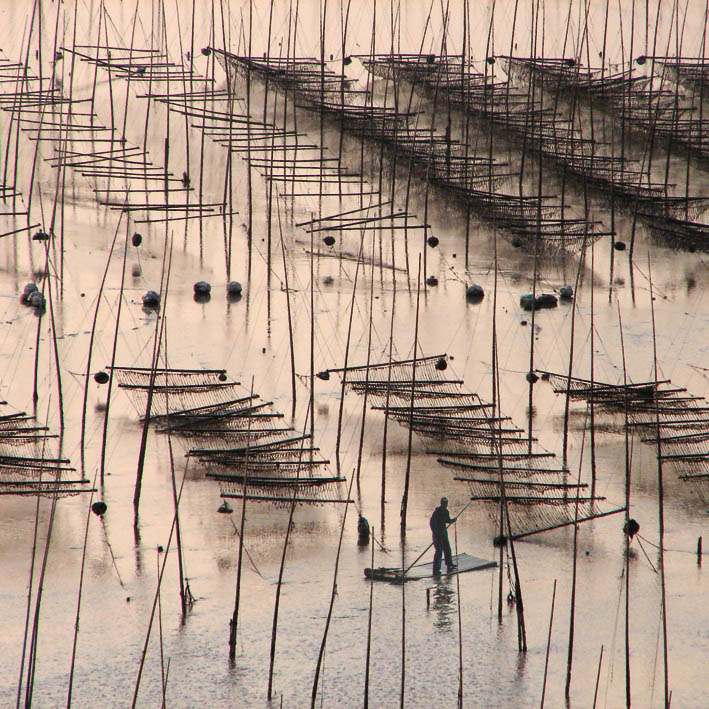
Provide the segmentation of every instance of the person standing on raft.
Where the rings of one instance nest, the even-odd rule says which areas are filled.
[[[430,526],[432,533],[433,543],[435,550],[433,562],[433,575],[439,575],[441,571],[441,566],[442,556],[444,556],[448,572],[458,567],[453,561],[451,551],[450,543],[448,538],[447,527],[456,520],[451,518],[448,508],[448,499],[442,496],[440,506],[435,509],[430,519]]]

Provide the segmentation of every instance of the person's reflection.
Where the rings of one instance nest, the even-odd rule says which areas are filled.
[[[449,632],[452,624],[455,611],[454,599],[455,593],[452,583],[448,580],[442,579],[431,589],[432,601],[432,609],[436,611],[436,618],[433,625],[436,629]]]

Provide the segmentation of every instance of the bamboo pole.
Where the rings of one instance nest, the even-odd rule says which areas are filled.
[[[35,596],[35,603],[27,666],[25,697],[25,707],[31,707],[33,694],[39,639],[39,624],[44,585],[56,512],[58,493],[52,495],[51,505],[40,571]]]
[[[631,676],[630,653],[630,548],[631,536],[629,532],[630,508],[630,492],[631,474],[629,430],[627,375],[626,361],[620,304],[618,302],[618,311],[624,383],[624,415],[625,455],[625,524],[624,528],[625,558],[624,564],[625,568],[625,621],[624,625],[625,659],[626,708],[631,709]]]
[[[402,575],[401,591],[401,659],[400,698],[400,709],[404,709],[405,701],[406,660],[406,588],[405,575]],[[401,538],[401,547],[402,569],[406,568],[405,558],[406,546],[405,538]]]
[[[374,574],[370,575],[369,602],[368,611],[367,634],[366,653],[363,709],[369,709],[369,688],[370,670],[371,652],[372,630],[373,600],[374,578]],[[374,543],[371,546],[371,568],[374,569]],[[373,526],[371,532],[373,540],[375,537],[375,530]]]
[[[239,538],[239,545],[235,599],[234,609],[230,623],[229,646],[229,659],[232,663],[235,659],[237,636],[238,618],[240,603],[242,566],[244,547],[244,536],[247,492],[248,476],[249,453],[250,447],[252,417],[250,413],[248,417],[246,454],[245,460],[243,484],[243,490],[241,516]],[[253,399],[254,379],[252,376],[250,395]]]
[[[108,422],[116,356],[121,312],[122,308],[125,280],[125,276],[129,237],[129,219],[126,222],[126,236],[124,246],[124,252],[122,265],[121,280],[116,311],[116,320],[115,324],[108,384],[104,414],[101,448],[100,465],[100,483],[102,490],[104,484],[106,451]]]
[[[280,207],[277,201],[277,212],[283,265],[284,275],[284,282],[287,310],[289,338],[289,350],[291,369],[291,394],[292,398],[291,417],[294,418],[296,413],[297,397],[295,360],[293,336],[293,329],[288,272],[282,228],[281,219]]]
[[[384,534],[385,526],[386,479],[387,444],[388,426],[389,417],[385,416],[383,425],[382,448],[382,465],[380,506],[381,510],[381,523],[382,535]],[[396,299],[396,287],[394,287],[392,293],[392,298],[390,324],[388,361],[385,406],[388,410],[390,402],[390,390],[392,369],[393,353],[393,341],[394,323]]]
[[[162,301],[161,306],[161,314],[156,318],[151,365],[150,383],[147,396],[146,409],[142,430],[133,500],[134,510],[134,527],[137,533],[138,525],[138,518],[143,472],[151,412],[154,383],[160,355],[160,347],[162,339],[161,327],[164,326],[166,305],[172,256],[172,249],[170,245],[170,259],[165,273],[165,263],[168,241],[166,230],[163,254],[163,276],[161,286]]]
[[[369,320],[365,384],[363,396],[363,404],[360,429],[360,433],[356,471],[357,485],[359,490],[362,458],[366,421],[366,417],[368,398],[369,368],[371,360],[372,342],[373,310],[375,271],[375,261],[373,257],[371,267],[371,275],[369,305]],[[374,253],[375,243],[375,232],[372,232],[372,254]],[[362,232],[362,238],[364,238],[364,229]]]
[[[351,338],[352,325],[359,272],[363,254],[363,236],[360,241],[360,245],[353,282],[352,295],[350,305],[350,309],[346,342],[345,346],[344,361],[338,416],[337,435],[335,452],[338,476],[340,473],[340,451],[343,411],[346,385],[347,371]]]
[[[175,476],[175,469],[172,442],[171,420],[168,396],[168,370],[169,368],[167,356],[167,327],[165,326],[164,331],[165,375],[165,403],[169,457],[170,462],[171,482],[175,525],[176,541],[178,561],[179,589],[181,611],[184,619],[187,609],[188,599],[186,595],[185,583],[184,566],[178,502],[177,488]]]
[[[663,671],[664,701],[665,709],[670,709],[669,672],[668,661],[667,616],[667,607],[664,558],[664,488],[662,458],[662,447],[660,431],[659,397],[655,396],[655,407],[657,434],[657,460],[658,494],[659,549],[659,567],[661,586],[661,609],[663,652]],[[657,349],[653,284],[650,257],[648,253],[648,278],[650,286],[650,297],[652,324],[653,346],[653,366],[656,392],[658,379]]]
[[[84,383],[82,407],[80,441],[80,463],[81,477],[85,479],[85,441],[86,421],[88,394],[94,340],[96,327],[98,319],[98,314],[108,271],[113,254],[123,214],[123,212],[121,212],[117,223],[106,264],[98,292],[89,341]]]
[[[343,516],[336,555],[329,608],[317,662],[311,696],[311,709],[315,709],[320,675],[326,644],[329,629],[335,600],[337,593],[337,579],[342,542],[349,504],[346,504]],[[350,480],[348,491],[347,500],[351,498],[351,491],[355,476],[353,471]]]
[[[597,700],[599,685],[602,662],[603,656],[603,645],[601,645],[600,653],[599,656],[597,673],[594,691],[592,709],[595,709]]]
[[[33,531],[33,535],[32,550],[30,562],[30,570],[28,582],[27,599],[25,613],[25,619],[22,649],[18,680],[16,699],[16,709],[20,709],[22,694],[25,664],[27,656],[27,644],[29,632],[29,622],[31,614],[31,608],[33,592],[34,577],[37,552],[41,496],[37,495],[35,509],[35,517]]]
[[[565,687],[565,695],[567,702],[570,697],[570,691],[573,660],[573,653],[575,634],[575,622],[577,575],[578,539],[579,508],[581,484],[581,473],[583,461],[583,447],[585,439],[586,428],[584,424],[584,428],[579,465],[578,485],[576,488],[576,496],[574,508],[574,521],[572,569],[572,580],[569,617],[569,629],[567,659],[567,669]]]
[[[462,625],[462,616],[460,586],[460,574],[456,574],[456,591],[457,605],[458,627],[458,653],[459,657],[458,678],[458,694],[457,709],[463,709],[463,686],[463,648]],[[457,526],[454,529],[454,536],[456,556],[458,555],[458,541]]]
[[[412,366],[411,403],[411,411],[409,419],[408,439],[407,448],[407,458],[404,487],[401,504],[400,515],[400,524],[401,534],[405,537],[410,476],[413,429],[413,409],[415,397],[416,364],[417,360],[420,299],[421,275],[421,257],[419,254],[418,266],[415,321]]]
[[[77,600],[71,658],[69,677],[69,683],[67,695],[67,709],[71,707],[76,654],[78,638],[84,576],[87,546],[89,525],[92,512],[93,491],[92,490],[88,503],[87,514],[84,532],[84,538],[82,548],[82,553]],[[95,476],[94,478],[94,487],[95,485]]]
[[[549,656],[551,641],[553,621],[557,579],[554,579],[553,591],[551,607],[546,652],[545,657],[544,676],[541,701],[540,704],[541,709],[543,709],[544,705],[546,689],[546,685],[548,666]]]
[[[132,709],[135,709],[143,672],[153,623],[158,602],[158,598],[174,532],[175,528],[175,519],[173,515],[172,523],[167,543],[165,548],[162,565],[160,569],[156,590],[154,597],[143,647],[131,705]],[[178,505],[181,498],[182,493],[189,463],[187,462],[184,471],[178,495]]]
[[[267,696],[268,702],[272,700],[273,675],[275,660],[278,618],[283,577],[284,573],[287,549],[293,524],[293,519],[297,498],[297,485],[293,487],[293,497],[290,505],[288,521],[281,558],[277,583],[272,626]],[[302,459],[303,447],[305,438],[302,441],[298,460]],[[300,476],[300,468],[298,468],[296,475],[296,481]],[[306,418],[312,414],[312,410],[307,410]]]

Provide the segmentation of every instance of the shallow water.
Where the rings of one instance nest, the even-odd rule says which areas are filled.
[[[139,416],[121,390],[112,394],[105,481],[97,494],[109,505],[105,519],[90,518],[73,691],[74,706],[123,706],[132,702],[162,558],[168,556],[138,696],[139,707],[161,703],[161,666],[167,674],[166,704],[176,706],[265,706],[276,585],[288,516],[284,510],[248,502],[236,660],[228,660],[229,621],[234,608],[241,504],[232,515],[218,515],[219,486],[183,456],[188,445],[173,436],[176,476],[185,478],[180,507],[185,572],[197,601],[182,619],[175,546],[167,547],[173,511],[168,438],[150,432],[137,535],[132,503],[141,431]],[[342,233],[330,253],[309,258],[310,236],[294,224],[356,206],[357,199],[302,197],[275,200],[270,258],[264,180],[254,175],[254,246],[248,278],[246,162],[237,157],[231,165],[234,209],[229,270],[222,219],[188,222],[174,222],[170,284],[164,302],[169,366],[222,369],[275,405],[297,429],[306,426],[310,375],[310,266],[314,267],[315,371],[343,366],[353,284],[357,280],[349,362],[383,361],[388,355],[390,319],[394,308],[394,356],[405,359],[413,352],[420,231],[407,244],[381,240],[382,261],[410,271],[355,266],[360,234]],[[374,587],[369,695],[372,707],[397,705],[403,683],[406,706],[456,706],[462,666],[462,702],[468,706],[534,706],[541,699],[553,585],[557,582],[545,694],[547,706],[563,706],[567,664],[573,533],[569,527],[516,543],[529,651],[518,653],[515,607],[504,602],[502,623],[497,620],[498,569],[427,581]],[[654,378],[650,281],[655,295],[658,375],[698,396],[707,395],[708,279],[705,254],[669,250],[640,229],[633,264],[617,251],[611,289],[609,240],[600,241],[586,259],[577,295],[574,374],[589,378],[593,302],[595,378],[622,382],[621,317],[628,375],[635,382]],[[451,375],[490,401],[496,248],[499,266],[496,319],[502,410],[521,428],[527,423],[530,317],[519,309],[519,296],[532,290],[533,257],[496,238],[490,227],[473,221],[466,268],[464,211],[441,192],[431,192],[427,218],[441,245],[427,252],[426,269],[440,284],[420,291],[419,353],[449,353]],[[91,373],[110,363],[125,236],[139,230],[145,238],[139,249],[129,245],[117,363],[145,367],[151,358],[156,315],[144,312],[139,301],[146,289],[160,290],[165,227],[131,222],[97,204],[91,181],[67,171],[67,196],[60,221],[64,231],[63,297],[54,302],[65,424],[62,452],[80,470],[80,436],[84,375],[94,309],[113,234],[118,236],[99,313]],[[385,506],[381,507],[382,413],[367,410],[360,472],[345,523],[334,607],[317,700],[323,707],[358,706],[363,703],[370,585],[363,576],[372,548],[356,546],[357,510],[368,518],[382,546],[375,547],[374,566],[411,564],[429,543],[428,516],[444,493],[454,515],[468,503],[468,490],[431,454],[437,443],[413,437],[405,546],[399,533],[399,511],[407,463],[408,433],[393,423],[388,428]],[[598,675],[598,707],[625,704],[625,587],[621,514],[580,525],[571,707],[591,707]],[[325,504],[296,510],[281,595],[275,665],[274,706],[307,707],[325,624],[344,507]],[[691,486],[666,474],[664,507],[669,679],[673,707],[709,705],[703,669],[707,651],[707,582],[694,551],[707,526],[707,505]],[[630,651],[633,704],[663,706],[661,594],[658,566],[657,466],[653,447],[632,439],[631,516],[640,522],[630,567]],[[44,578],[33,703],[48,707],[66,703],[88,495],[58,500]],[[3,495],[0,519],[0,596],[4,611],[0,648],[0,705],[10,706],[17,696],[35,527],[38,518],[33,605],[51,504]],[[0,242],[2,395],[9,411],[32,410],[36,316],[18,302],[23,287],[44,264],[44,246],[22,234]],[[571,303],[535,315],[535,368],[563,372],[568,369]],[[165,135],[170,137],[169,168],[178,176],[188,167],[184,120],[151,102],[146,143],[155,164],[164,164]],[[600,430],[596,442],[597,491],[613,507],[624,502],[625,437]],[[57,378],[48,313],[40,322],[37,418],[59,433]],[[334,466],[341,387],[335,376],[315,382],[315,443]],[[190,177],[204,164],[204,201],[222,201],[227,150],[189,129]],[[561,453],[564,403],[544,381],[534,386],[534,433],[547,450]],[[455,527],[457,548],[484,558],[498,558],[494,524],[483,507],[470,506]],[[92,481],[99,467],[105,388],[89,381],[84,475]],[[343,409],[341,471],[348,479],[357,466],[363,400],[348,392]],[[3,55],[18,60],[29,3],[0,3]],[[292,422],[287,306],[276,208],[280,210],[293,311],[297,385],[296,415]],[[569,469],[590,477],[589,435],[583,435],[585,408],[575,405],[569,442]],[[40,159],[31,217],[49,224],[57,174]],[[539,263],[541,291],[575,282],[578,260],[571,255]],[[426,14],[419,3],[402,3],[402,51],[418,52]],[[109,91],[115,91],[116,126],[121,124],[126,84],[111,85],[99,69],[95,109],[106,126],[111,120]],[[298,54],[319,56],[316,7],[301,3]],[[135,86],[130,90],[126,139],[142,146],[147,103]],[[567,4],[547,3],[547,53],[559,52]],[[351,18],[348,53],[366,52],[372,22],[364,11]],[[127,42],[135,8],[107,1],[112,29]],[[80,7],[76,43],[96,43],[97,6]],[[18,189],[30,183],[34,143],[21,136]],[[265,51],[268,7],[255,4],[254,55]],[[512,3],[497,3],[496,46],[507,46]],[[195,20],[195,49],[209,44],[210,12],[200,3]],[[338,57],[339,8],[328,7],[328,53]],[[231,45],[236,48],[249,4],[231,6]],[[54,5],[44,10],[44,73],[53,44]],[[151,8],[141,5],[135,44],[149,45]],[[272,47],[287,33],[287,4],[276,3]],[[94,68],[77,63],[77,94],[90,97]],[[378,50],[389,49],[389,19],[378,3]],[[177,57],[177,18],[173,7],[165,7],[169,44]],[[213,284],[210,302],[195,303],[191,285],[201,279]],[[318,145],[320,121],[300,112],[299,126]],[[425,192],[419,181],[408,209],[423,223]],[[224,289],[231,278],[244,283],[244,298],[228,303]],[[425,35],[431,51],[439,51],[441,20],[437,16]],[[465,285],[482,284],[487,296],[478,304],[465,303]],[[686,54],[696,51],[699,21],[687,20]],[[186,48],[191,4],[180,3],[180,27]],[[692,189],[707,194],[706,173],[693,165]],[[472,34],[475,57],[484,56],[487,29]],[[359,145],[351,140],[344,151],[350,166],[359,167]],[[626,213],[616,221],[617,237],[629,240],[630,219]],[[324,137],[335,155],[340,131],[330,124]],[[363,245],[364,256],[380,258],[378,239]],[[595,38],[602,30],[602,12],[592,16]],[[508,594],[508,557],[503,556],[504,596]],[[4,146],[9,116],[1,112],[0,129]],[[263,90],[255,87],[253,101],[262,113]],[[195,52],[198,71],[207,71],[208,60]],[[577,210],[584,197],[575,193],[568,199]],[[52,253],[52,269],[60,270],[60,254]],[[614,38],[608,55],[620,57]],[[593,204],[605,221],[608,210]],[[48,142],[39,157],[52,155]]]

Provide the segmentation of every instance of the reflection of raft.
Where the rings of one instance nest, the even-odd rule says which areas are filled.
[[[496,562],[461,553],[452,557],[458,567],[450,572],[446,572],[442,575],[448,575],[498,566]],[[365,568],[364,573],[366,578],[372,578],[383,581],[398,582],[402,581],[402,569],[393,567],[380,567],[376,568]],[[407,570],[405,577],[407,581],[433,577],[433,566],[431,562],[421,564],[417,564]],[[445,563],[442,568],[445,569]]]

